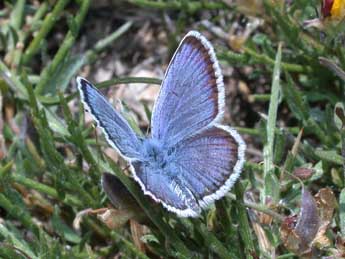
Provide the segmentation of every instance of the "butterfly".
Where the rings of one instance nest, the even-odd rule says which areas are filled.
[[[78,87],[84,108],[89,112],[102,130],[108,143],[129,163],[131,172],[145,194],[150,196],[154,201],[159,202],[168,210],[182,217],[198,217],[202,210],[225,195],[231,188],[239,177],[243,167],[246,144],[234,128],[220,124],[223,118],[225,100],[223,77],[213,48],[209,41],[197,31],[190,31],[182,40],[169,65],[160,89],[159,95],[154,105],[151,118],[151,135],[146,138],[138,136],[123,117],[90,82],[81,77],[77,78]]]

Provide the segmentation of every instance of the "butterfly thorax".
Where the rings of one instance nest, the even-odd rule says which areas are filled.
[[[171,148],[167,148],[161,144],[158,140],[151,138],[143,140],[144,154],[144,162],[148,164],[152,169],[162,169],[166,167],[172,159],[173,157],[174,150]]]

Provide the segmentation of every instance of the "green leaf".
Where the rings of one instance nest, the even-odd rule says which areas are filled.
[[[279,129],[277,129],[276,132],[274,147],[274,161],[273,159],[274,164],[279,164],[280,162],[283,158],[284,154],[286,151],[286,137],[283,131]]]
[[[298,119],[304,121],[302,120],[307,120],[309,116],[309,108],[307,104],[304,100],[304,97],[301,91],[300,91],[294,86],[294,82],[291,77],[288,73],[286,73],[287,83],[283,85],[282,90],[284,98],[287,104],[292,112],[296,117]]]
[[[313,168],[315,171],[311,178],[310,179],[311,182],[320,179],[323,175],[324,174],[323,165],[322,161],[320,160]]]
[[[280,76],[281,60],[282,44],[279,44],[278,50],[276,56],[274,69],[272,79],[271,95],[268,114],[268,118],[266,127],[267,137],[267,141],[264,147],[264,172],[265,186],[263,190],[263,196],[262,202],[265,202],[266,198],[264,197],[270,196],[276,201],[280,198],[272,195],[277,195],[277,191],[274,189],[279,189],[279,183],[275,176],[269,176],[274,173],[274,141],[276,125],[278,107],[279,103],[280,87]]]
[[[56,113],[52,111],[48,108],[41,106],[45,113],[49,127],[52,131],[61,135],[62,136],[66,137],[70,136],[65,123],[60,119],[62,118],[57,117]]]
[[[158,239],[155,235],[151,234],[148,234],[144,235],[139,239],[143,242],[148,244],[149,243],[155,243],[159,244],[160,243]]]
[[[267,174],[264,180],[264,185],[265,185],[264,189],[265,191],[265,196],[266,198],[270,197],[275,203],[279,202],[280,194],[280,186],[279,181],[276,175],[275,174],[275,170],[271,170],[273,171],[269,171],[269,174]],[[263,202],[265,202],[264,200]]]
[[[248,218],[247,211],[243,204],[238,203],[237,209],[237,213],[239,220],[239,232],[242,240],[244,244],[244,246],[246,258],[253,258],[252,255],[255,254],[255,248],[252,234]],[[236,201],[243,201],[244,189],[240,181],[235,184]],[[266,178],[270,177],[268,175]]]
[[[345,188],[341,191],[339,199],[339,207],[340,229],[343,236],[345,236]]]
[[[55,96],[56,95],[58,91],[63,92],[66,90],[67,86],[68,86],[75,75],[85,63],[85,56],[83,55],[79,55],[71,56],[73,57],[67,55],[65,59],[60,63],[58,67],[50,77],[49,81],[47,83],[44,88],[44,94],[49,94],[53,96]]]
[[[67,20],[68,25],[69,29],[74,37],[76,37],[78,33],[78,29],[79,27],[77,23],[72,15],[68,15]]]
[[[0,235],[4,237],[5,238],[7,242],[11,243],[16,249],[18,249],[23,252],[29,256],[33,259],[39,259],[31,249],[29,245],[24,239],[24,238],[17,235],[11,230],[4,225],[6,224],[0,223]]]
[[[338,165],[342,165],[344,161],[344,158],[340,155],[334,150],[326,150],[316,149],[315,151],[315,155],[319,157],[321,159],[325,161],[326,161],[337,164]]]
[[[12,27],[16,30],[19,30],[23,23],[24,17],[25,0],[17,0],[13,10],[11,13],[10,23]]]
[[[319,62],[326,67],[336,75],[342,79],[344,82],[345,80],[345,71],[340,68],[333,60],[322,57],[319,57]]]
[[[345,111],[344,104],[340,102],[338,102],[335,107],[334,110],[334,120],[335,124],[339,131],[345,128]]]
[[[204,223],[200,223],[199,225],[198,223],[198,229],[203,237],[209,248],[212,251],[220,258],[225,258],[223,259],[230,258],[235,258],[231,251],[226,247],[223,244],[211,231],[209,231]]]
[[[60,214],[60,211],[58,206],[55,206],[54,208],[54,212],[51,220],[52,224],[52,226],[56,232],[57,233],[66,240],[77,245],[81,240],[80,236],[76,234],[73,230],[62,221],[59,214]]]

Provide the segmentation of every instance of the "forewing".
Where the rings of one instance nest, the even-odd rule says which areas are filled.
[[[162,84],[160,92],[155,104],[152,116],[152,136],[168,145],[176,143],[221,120],[223,115],[224,101],[224,88],[222,75],[213,48],[206,38],[196,31],[190,31],[181,42],[168,68]]]
[[[176,162],[180,168],[182,182],[184,186],[190,190],[197,199],[201,207],[206,207],[215,200],[219,199],[227,193],[240,175],[244,161],[245,144],[240,136],[235,130],[224,125],[216,125],[202,132],[179,143],[175,148]]]
[[[80,77],[77,78],[78,87],[81,97],[85,109],[90,112],[97,124],[103,131],[109,144],[119,152],[122,156],[128,160],[135,160],[141,158],[141,142],[135,133],[128,124],[126,120],[120,115],[97,89],[88,81]]]
[[[191,191],[183,185],[177,172],[178,168],[174,168],[173,163],[163,169],[156,170],[141,161],[134,161],[131,167],[132,173],[135,179],[140,185],[145,195],[148,195],[156,201],[162,203],[162,205],[170,211],[174,212],[178,215],[184,217],[189,217],[187,216],[195,217],[199,215],[201,211],[201,209],[196,199]]]

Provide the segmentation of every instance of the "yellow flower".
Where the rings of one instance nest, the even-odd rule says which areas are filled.
[[[334,1],[331,8],[330,12],[332,20],[333,19],[340,20],[345,18],[345,0],[334,0]]]
[[[319,18],[304,21],[304,25],[306,28],[309,27],[315,27],[324,30],[329,28],[333,29],[334,26],[339,26],[337,25],[344,26],[339,23],[345,24],[345,0],[322,0],[321,11],[321,17]]]

